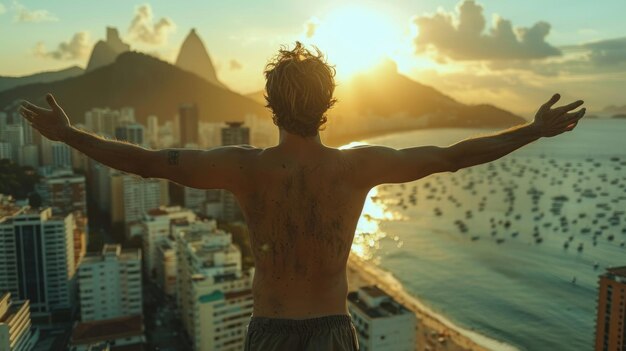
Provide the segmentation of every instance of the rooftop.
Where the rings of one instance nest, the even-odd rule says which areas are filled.
[[[607,269],[606,273],[602,275],[602,276],[623,284],[626,284],[626,266],[623,266],[619,267],[613,267],[607,268]]]
[[[609,273],[623,277],[626,277],[626,266],[621,266],[623,267],[611,267],[607,269],[608,274]]]
[[[122,249],[120,244],[105,244],[103,247],[102,252],[91,252],[87,253],[83,260],[83,264],[88,263],[94,263],[103,261],[107,256],[110,257],[115,256],[120,260],[141,260],[141,254],[140,249]]]
[[[381,297],[388,296],[384,291],[377,286],[376,285],[373,285],[369,286],[365,286],[360,288],[361,291],[372,297]]]
[[[408,309],[396,301],[381,289],[374,285],[370,286],[362,287],[357,291],[350,292],[347,297],[348,301],[362,311],[363,313],[371,318],[382,318],[411,313]],[[375,298],[376,304],[371,303],[371,298]]]
[[[72,332],[71,345],[91,344],[100,341],[105,341],[136,336],[142,336],[144,333],[143,316],[137,315],[99,321],[85,322],[77,323]]]

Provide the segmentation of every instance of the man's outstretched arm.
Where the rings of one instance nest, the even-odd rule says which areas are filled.
[[[72,127],[67,116],[51,95],[47,95],[47,100],[50,105],[51,109],[45,109],[26,102],[20,112],[41,134],[52,140],[63,142],[76,149],[93,159],[110,167],[146,178],[158,178],[167,179],[183,185],[198,188],[219,188],[235,191],[244,183],[242,170],[250,153],[250,148],[239,146],[229,146],[215,148],[208,150],[174,149],[150,150],[129,143],[105,139],[93,134]]]
[[[559,100],[560,96],[556,94],[550,100],[540,107],[533,121],[490,135],[467,139],[446,147],[429,146],[415,147],[398,150],[391,148],[379,146],[368,146],[347,151],[352,152],[356,160],[355,164],[359,169],[357,176],[364,186],[372,186],[385,183],[400,183],[413,181],[437,172],[454,172],[460,169],[493,161],[502,157],[525,145],[542,137],[551,137],[574,129],[578,122],[585,112],[584,108],[576,112],[569,112],[583,105],[581,100],[567,105],[552,109],[553,105]]]

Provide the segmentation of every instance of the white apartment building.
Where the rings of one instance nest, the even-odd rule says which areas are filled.
[[[18,300],[30,300],[30,310],[33,315],[39,317],[45,317],[58,310],[68,310],[72,308],[74,298],[73,293],[75,271],[74,244],[73,236],[75,228],[75,221],[72,213],[62,216],[53,216],[51,207],[35,210],[28,207],[19,207],[10,201],[0,200],[0,254],[0,286],[4,292],[9,292]]]
[[[5,351],[28,351],[32,350],[37,340],[37,333],[33,333],[31,328],[30,307],[28,300],[20,302],[11,301],[11,293],[4,293],[0,298],[0,350]]]
[[[82,322],[105,320],[127,316],[142,315],[141,251],[137,249],[122,250],[121,245],[117,244],[113,245],[105,244],[101,254],[86,256],[79,268],[78,273],[79,292]]]
[[[155,259],[159,245],[168,238],[172,234],[171,227],[172,221],[177,221],[181,220],[191,222],[196,221],[196,216],[193,211],[179,206],[158,206],[145,212],[141,221],[141,227],[143,247],[144,267],[151,277],[158,264],[163,264],[160,260]]]
[[[416,347],[416,330],[417,320],[415,314],[397,302],[377,286],[366,286],[348,294],[348,308],[357,332],[360,349],[362,351],[414,351]]]
[[[253,306],[251,286],[254,272],[253,267],[247,272],[242,271],[240,249],[234,245],[230,234],[216,228],[215,220],[177,225],[174,229],[177,242],[178,272],[178,298],[183,325],[196,351],[237,351],[243,349],[247,324],[251,315]]]
[[[130,175],[119,172],[111,173],[111,195],[110,210],[112,222],[122,222],[127,224],[141,220],[145,212],[151,209],[156,208],[162,205],[166,205],[169,201],[168,185],[166,180],[160,179],[145,179],[134,175]]]

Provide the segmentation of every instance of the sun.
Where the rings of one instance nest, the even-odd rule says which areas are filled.
[[[338,8],[321,20],[313,19],[314,32],[310,37],[302,40],[306,43],[318,46],[327,56],[329,63],[336,65],[338,80],[349,78],[356,73],[366,71],[377,64],[383,57],[391,57],[399,48],[401,44],[402,31],[397,25],[383,14],[373,9],[357,6]]]

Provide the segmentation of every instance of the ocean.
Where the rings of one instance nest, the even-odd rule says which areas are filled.
[[[381,185],[371,191],[365,205],[353,246],[354,253],[390,273],[414,296],[431,309],[461,327],[511,345],[521,350],[591,350],[594,344],[598,279],[606,267],[626,265],[626,120],[582,119],[573,132],[538,140],[498,160],[451,173],[438,173],[411,183]],[[400,148],[424,145],[446,146],[469,137],[492,133],[493,129],[434,129],[406,132],[370,139],[364,143]]]

